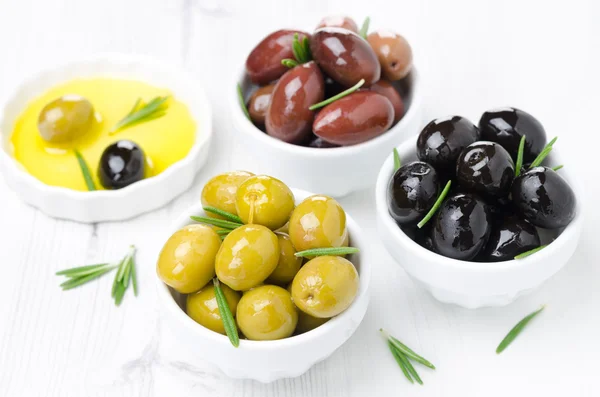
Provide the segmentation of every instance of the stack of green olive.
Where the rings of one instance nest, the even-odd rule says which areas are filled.
[[[273,177],[238,171],[219,175],[211,179],[203,188],[201,200],[204,207],[212,207],[238,217],[242,221],[240,225],[228,231],[206,223],[188,225],[174,233],[165,244],[158,258],[157,272],[162,281],[178,292],[186,295],[186,312],[194,320],[205,327],[219,333],[226,334],[211,279],[215,277],[219,280],[227,303],[243,336],[252,340],[276,340],[314,329],[345,310],[351,305],[358,291],[359,277],[355,266],[342,256],[315,256],[303,263],[303,258],[296,256],[297,252],[319,248],[347,247],[349,243],[345,212],[334,199],[319,194],[309,197],[296,206],[293,193],[284,183]]]

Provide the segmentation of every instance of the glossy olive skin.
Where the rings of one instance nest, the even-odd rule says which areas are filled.
[[[328,28],[322,28],[315,31],[310,41],[310,46],[313,57],[326,74],[345,87],[349,87],[358,83],[361,79],[365,79],[365,86],[369,86],[380,79],[380,65],[376,55],[369,43],[357,34],[347,29],[332,27]]]
[[[266,86],[258,88],[251,96],[247,106],[250,117],[253,122],[254,123],[259,126],[264,126],[267,112],[270,103],[273,90],[274,90],[275,84],[271,84]]]
[[[173,234],[164,245],[159,255],[157,263],[157,274],[162,281],[177,291],[184,294],[196,292],[205,286],[215,275],[215,258],[221,245],[221,239],[210,226],[195,224],[186,226]]]
[[[519,144],[522,136],[525,134],[526,138],[523,158],[525,162],[531,162],[540,154],[547,142],[546,132],[541,123],[534,117],[528,113],[512,107],[508,107],[484,112],[479,122],[479,128],[481,132],[482,139],[499,143],[507,150],[516,162]]]
[[[305,199],[293,210],[289,223],[289,235],[294,246],[297,251],[302,251],[315,248],[340,247],[347,241],[346,215],[343,209],[337,201],[330,197],[322,195],[315,195]]]
[[[474,259],[485,246],[488,240],[491,230],[491,217],[489,209],[486,203],[475,195],[459,193],[451,196],[444,201],[433,219],[431,238],[435,252],[450,258],[467,261]]]
[[[330,16],[322,19],[317,26],[316,29],[327,27],[332,27],[343,28],[351,31],[358,34],[359,30],[358,26],[352,18],[345,16]]]
[[[274,230],[279,229],[287,223],[295,206],[295,201],[294,196],[290,188],[281,181],[275,178],[264,175],[257,175],[249,178],[240,185],[236,193],[236,210],[238,215],[244,223],[250,223],[262,225]]]
[[[339,314],[350,306],[357,294],[359,285],[359,275],[353,264],[346,259],[338,256],[319,256],[307,262],[300,270],[294,279],[292,285],[292,295],[295,305],[302,311],[314,317],[323,318],[330,318]]]
[[[433,251],[432,241],[430,236],[433,222],[429,220],[422,228],[418,228],[416,225],[404,226],[400,227],[403,232],[412,240],[416,243],[425,248],[431,251]]]
[[[215,332],[226,335],[223,323],[215,296],[213,284],[209,282],[206,286],[196,293],[187,295],[186,302],[186,312],[193,320],[205,327]],[[234,291],[225,285],[220,285],[226,300],[231,311],[234,316],[236,312],[238,303],[241,297],[239,292]]]
[[[381,65],[383,77],[391,81],[400,80],[408,75],[412,68],[412,50],[406,39],[402,36],[393,32],[383,30],[370,33],[367,38],[369,43],[375,52]]]
[[[391,102],[384,96],[374,92],[366,91],[358,91],[337,100],[323,108],[316,117],[313,124],[313,133],[329,142],[339,145],[345,146],[358,144],[374,138],[386,132],[394,122],[394,109]]]
[[[218,175],[210,179],[204,186],[201,195],[201,201],[203,206],[211,206],[233,214],[237,216],[236,203],[236,194],[240,185],[255,174],[244,171],[234,171]],[[223,218],[215,214],[207,213],[207,216],[218,218]]]
[[[480,141],[470,145],[462,151],[457,161],[456,170],[457,179],[460,185],[468,190],[490,196],[500,197],[507,196],[515,174],[515,165],[510,155],[503,147],[496,143],[484,141]]]
[[[340,147],[340,145],[338,145],[328,142],[321,138],[316,136],[312,136],[310,140],[309,139],[308,147],[323,149],[330,148]]]
[[[329,318],[320,318],[312,316],[298,309],[298,320],[295,332],[297,334],[302,334],[317,328],[325,323],[331,319]]]
[[[277,266],[280,252],[277,236],[269,229],[260,225],[244,225],[230,232],[223,241],[216,255],[215,264],[216,273],[220,281],[234,290],[239,291],[247,290],[260,284],[270,275]]]
[[[570,186],[558,173],[547,167],[536,167],[514,179],[511,191],[513,202],[523,217],[536,226],[543,228],[554,229],[567,226],[574,219],[576,207],[576,197]]]
[[[43,108],[38,117],[38,129],[41,136],[45,141],[52,143],[62,143],[72,141],[86,134],[92,127],[94,123],[94,109],[92,105],[86,98],[76,95],[66,95],[49,103]]]
[[[489,262],[494,262],[512,260],[518,255],[540,246],[541,242],[536,228],[530,223],[515,216],[510,216],[502,219],[501,222],[493,226],[487,245],[480,258],[484,261]]]
[[[145,175],[145,156],[143,150],[134,142],[127,140],[122,140],[112,144],[105,149],[100,158],[98,170],[98,177],[101,184],[107,189],[119,189],[130,185],[143,179]]]
[[[460,116],[452,116],[446,118],[436,119],[427,124],[418,136],[417,145],[417,155],[420,160],[432,165],[436,169],[438,173],[451,177],[455,174],[456,164],[457,159],[464,148],[473,143],[479,140],[480,135],[478,129],[468,120]]]
[[[280,252],[279,260],[276,268],[269,276],[266,281],[268,283],[284,286],[291,282],[302,265],[302,258],[296,257],[295,255],[296,251],[288,235],[278,233],[277,236],[279,244]]]
[[[253,83],[261,85],[267,84],[277,79],[287,72],[288,68],[280,63],[282,60],[287,58],[294,59],[292,48],[294,34],[298,33],[300,41],[305,37],[310,37],[309,33],[293,30],[279,30],[270,34],[261,41],[250,53],[246,61],[246,71]]]
[[[398,122],[403,116],[405,111],[405,107],[404,102],[401,97],[399,93],[389,81],[385,80],[380,80],[369,87],[369,90],[375,92],[384,96],[391,102],[394,109],[394,123]]]
[[[298,315],[293,303],[289,292],[281,287],[269,285],[265,285],[254,289],[244,294],[241,299],[237,307],[236,319],[239,327],[243,334],[250,340],[275,340],[285,338],[291,336],[295,329],[298,319]]]
[[[315,112],[308,109],[311,105],[320,102],[324,99],[324,82],[322,73],[314,61],[312,61],[293,68],[286,72],[276,84],[272,93],[271,102],[267,111],[265,122],[267,134],[286,142],[299,144],[305,141],[310,135]]]
[[[389,213],[396,222],[401,225],[413,225],[419,222],[429,211],[433,206],[439,194],[440,183],[437,173],[431,165],[420,161],[415,161],[402,166],[397,170],[389,181],[387,193]]]

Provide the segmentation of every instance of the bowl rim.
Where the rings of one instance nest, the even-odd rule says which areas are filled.
[[[180,160],[172,164],[158,175],[139,181],[121,189],[113,190],[80,191],[60,186],[55,186],[46,184],[27,172],[14,157],[9,154],[4,148],[0,148],[0,161],[2,165],[2,171],[12,173],[21,181],[44,194],[58,194],[69,200],[75,200],[79,201],[100,199],[104,198],[119,199],[134,194],[150,185],[157,184],[176,176],[181,170],[193,164],[200,154],[203,147],[211,142],[213,134],[212,123],[212,108],[202,84],[183,67],[146,55],[105,52],[90,56],[66,60],[48,65],[34,73],[27,76],[14,85],[11,91],[0,103],[0,140],[8,139],[13,131],[3,131],[2,126],[5,122],[8,108],[17,96],[46,76],[50,76],[64,70],[72,69],[78,66],[93,63],[127,64],[132,63],[140,64],[149,69],[169,71],[178,75],[181,80],[185,80],[195,87],[196,94],[203,116],[201,120],[194,119],[196,125],[195,140],[187,155]],[[150,85],[155,84],[149,79],[138,79]],[[57,80],[54,85],[60,84]],[[184,103],[189,107],[189,103]]]
[[[375,147],[386,140],[389,135],[402,131],[419,115],[419,110],[422,104],[421,81],[420,74],[414,65],[411,71],[412,79],[412,96],[410,105],[401,119],[386,132],[372,139],[355,145],[330,148],[314,148],[291,144],[270,136],[259,129],[248,119],[242,110],[239,101],[239,95],[237,91],[237,87],[242,86],[248,77],[245,70],[245,62],[244,65],[234,78],[231,87],[235,87],[236,92],[229,97],[229,102],[235,122],[240,128],[242,133],[246,134],[266,145],[268,145],[285,152],[298,155],[304,155],[312,157],[324,158],[329,157],[349,157],[354,156]]]
[[[583,194],[581,185],[577,177],[571,173],[567,172],[568,178],[564,178],[572,188],[577,199],[575,217],[553,241],[534,255],[520,259],[498,262],[488,262],[484,263],[460,260],[446,257],[428,250],[415,242],[406,235],[395,222],[389,213],[387,205],[387,189],[390,178],[393,172],[393,156],[391,152],[380,169],[375,188],[376,202],[376,211],[380,220],[385,226],[385,230],[395,242],[405,250],[409,251],[411,255],[427,258],[430,263],[435,263],[446,268],[463,270],[468,271],[487,272],[509,271],[522,267],[527,267],[533,262],[547,261],[570,240],[577,237],[582,227],[583,221]],[[417,134],[396,147],[400,155],[406,157],[406,153],[416,153]],[[553,150],[553,157],[560,157],[558,150]]]
[[[316,339],[327,333],[344,322],[349,317],[352,310],[359,307],[359,302],[369,298],[369,290],[371,275],[371,265],[368,259],[370,255],[370,249],[366,243],[364,232],[348,213],[346,213],[347,228],[354,246],[361,250],[358,254],[360,258],[359,281],[359,288],[358,293],[351,305],[346,310],[315,329],[301,334],[282,339],[265,341],[260,341],[241,339],[238,349],[259,350],[268,350],[296,346],[312,339]],[[227,336],[213,331],[196,322],[183,311],[172,297],[168,286],[158,277],[157,272],[153,272],[158,292],[159,299],[171,314],[179,319],[178,323],[196,334],[195,336],[208,339],[217,343],[231,344]],[[202,204],[198,202],[187,208],[181,213],[177,217],[170,225],[163,241],[167,240],[174,232],[182,228],[184,224],[197,224],[192,221],[188,222],[190,214],[197,214],[204,213]],[[299,189],[291,188],[297,203],[314,194]],[[359,326],[360,322],[355,327]]]

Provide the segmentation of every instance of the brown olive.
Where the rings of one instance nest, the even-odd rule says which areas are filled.
[[[246,71],[253,83],[263,85],[275,80],[282,76],[289,69],[280,63],[282,60],[288,58],[294,58],[292,49],[292,45],[294,34],[298,33],[300,41],[305,37],[310,37],[309,33],[293,30],[278,30],[265,37],[251,52],[246,61]]]
[[[275,86],[272,93],[271,102],[266,115],[266,130],[269,135],[289,143],[303,143],[310,135],[315,112],[308,109],[310,106],[323,100],[324,96],[324,83],[323,76],[315,62],[312,61],[295,67],[284,74]]]
[[[390,81],[400,80],[408,75],[412,68],[412,51],[410,45],[403,36],[389,31],[382,30],[374,32],[368,35],[368,41],[375,52],[381,65],[383,76]]]
[[[405,109],[404,102],[401,97],[399,93],[389,81],[384,80],[380,80],[370,86],[370,91],[375,92],[384,96],[391,102],[394,109],[394,123],[398,122],[402,118],[404,114]]]
[[[316,29],[327,27],[334,27],[343,28],[351,31],[357,33],[360,31],[356,23],[352,18],[345,16],[329,16],[322,19],[318,25]]]
[[[394,117],[394,108],[391,102],[384,96],[374,92],[366,91],[359,91],[346,96],[328,105],[320,111],[313,123],[313,133],[331,143],[339,145],[352,145],[367,141],[387,131],[393,123]]]
[[[251,96],[248,105],[248,109],[251,120],[256,124],[262,127],[265,123],[266,114],[270,103],[272,94],[275,84],[271,84],[266,86],[258,88]]]
[[[381,68],[377,56],[367,41],[352,31],[341,28],[321,28],[315,32],[310,42],[310,46],[313,57],[326,74],[341,84],[348,87],[353,86],[363,78],[367,86],[379,81]]]

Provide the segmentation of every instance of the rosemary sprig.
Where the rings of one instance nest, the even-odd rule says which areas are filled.
[[[552,150],[553,146],[557,139],[557,137],[555,137],[555,138],[551,140],[534,160],[531,164],[529,168],[530,169],[539,166]]]
[[[355,247],[331,247],[329,248],[318,248],[306,250],[295,253],[295,257],[312,257],[328,255],[336,256],[340,256],[357,253],[359,252],[359,249]]]
[[[298,33],[295,33],[293,38],[292,45],[292,49],[294,57],[299,64],[302,64],[308,62],[312,59],[312,55],[310,51],[309,42],[307,37],[303,37],[302,42],[300,42]]]
[[[79,164],[83,177],[89,191],[93,191],[97,190],[87,163],[80,152],[77,150],[73,150]]]
[[[245,102],[243,92],[240,84],[238,84],[237,87],[238,100],[243,111],[243,112],[248,120],[251,120],[250,115]]]
[[[394,168],[394,172],[398,170],[401,166],[401,161],[399,155],[399,154],[396,148],[393,149]]]
[[[299,63],[295,60],[287,58],[281,61],[282,65],[283,65],[291,69],[292,68],[299,65]]]
[[[135,266],[135,256],[136,248],[132,244],[127,254],[121,261],[114,279],[111,294],[115,301],[116,306],[120,305],[127,289],[128,289],[131,280],[131,284],[133,284],[134,294],[137,297],[137,284]]]
[[[93,265],[85,266],[62,270],[56,273],[56,275],[62,275],[67,277],[67,280],[60,284],[60,287],[64,290],[68,290],[84,284],[92,280],[96,279],[116,268],[117,266],[106,263]]]
[[[557,171],[563,168],[565,166],[563,165],[559,165],[552,168],[554,171]]]
[[[436,369],[434,365],[424,358],[416,353],[411,349],[407,346],[394,337],[389,334],[385,329],[381,328],[380,331],[399,351],[406,355],[413,360],[425,366],[435,370]]]
[[[215,295],[221,319],[223,323],[225,331],[232,345],[237,348],[239,345],[239,337],[236,325],[234,320],[233,315],[222,290],[218,279],[214,277],[213,282]]]
[[[526,137],[524,134],[521,138],[518,149],[517,158],[515,168],[515,177],[517,177],[520,175],[523,162],[523,156]]]
[[[232,222],[243,224],[243,222],[239,216],[232,214],[228,212],[215,207],[209,206],[204,206],[203,208],[205,212],[208,212],[217,215],[221,216]]]
[[[414,381],[403,359],[403,355],[397,351],[393,345],[389,340],[388,342],[388,346],[391,352],[397,363],[400,367],[406,378],[412,383],[414,383]]]
[[[191,219],[197,222],[206,224],[219,227],[225,229],[229,229],[229,231],[233,230],[244,225],[241,223],[233,222],[214,218],[198,216],[190,216]]]
[[[309,107],[309,110],[315,110],[319,108],[323,107],[356,91],[357,90],[365,83],[365,79],[361,79],[357,84],[352,87],[349,88],[344,91],[321,102],[314,104]]]
[[[387,341],[388,347],[405,376],[411,383],[414,383],[413,379],[423,386],[423,382],[412,364],[409,360],[412,360],[430,368],[435,370],[435,366],[421,356],[392,336],[384,329],[380,329],[380,331]]]
[[[363,23],[359,32],[359,34],[362,38],[366,40],[367,38],[370,21],[370,17],[366,17]]]
[[[543,311],[546,305],[542,305],[539,309],[526,316],[513,327],[497,347],[496,352],[498,354],[505,350],[508,345],[519,335],[529,322],[535,317],[542,311]]]
[[[163,117],[166,113],[168,106],[167,101],[170,96],[165,96],[161,97],[159,96],[152,99],[150,102],[146,103],[140,98],[136,101],[129,113],[122,119],[109,131],[109,135],[113,135],[121,130],[146,122]]]
[[[541,250],[547,246],[548,245],[542,245],[533,249],[520,254],[514,257],[514,259],[522,259],[527,257]]]
[[[422,228],[433,216],[437,210],[438,210],[449,191],[451,186],[451,180],[449,180],[441,193],[431,209],[426,215],[417,225],[418,228]]]

